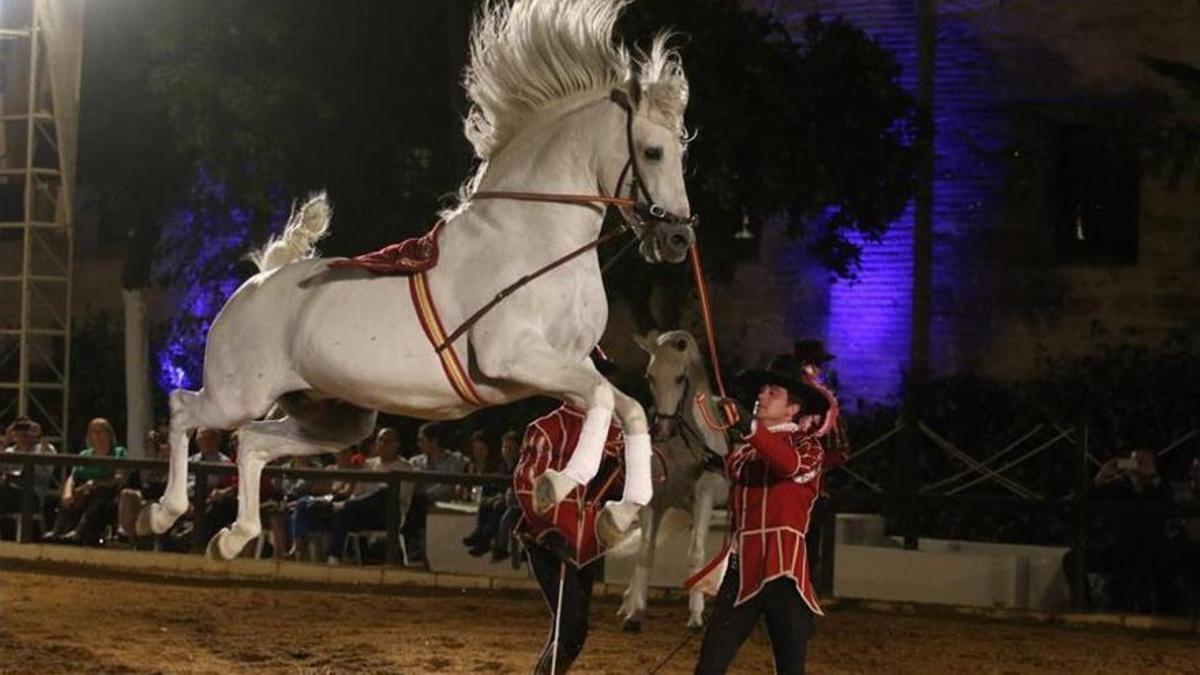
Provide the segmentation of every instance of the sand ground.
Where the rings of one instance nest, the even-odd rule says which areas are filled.
[[[190,578],[127,577],[80,568],[7,567],[0,575],[0,672],[266,673],[528,673],[549,627],[546,610],[536,593],[472,590],[322,588]],[[820,621],[809,647],[809,673],[1200,673],[1200,639],[1111,628],[1079,628],[971,618],[933,612],[908,615],[878,613],[841,605]],[[686,606],[676,601],[656,603],[641,635],[623,634],[615,617],[616,599],[596,598],[592,610],[592,627],[587,646],[572,672],[624,674],[649,672],[685,638]],[[772,673],[769,645],[761,629],[743,646],[732,672]],[[688,673],[694,665],[700,640],[693,637],[660,673]]]

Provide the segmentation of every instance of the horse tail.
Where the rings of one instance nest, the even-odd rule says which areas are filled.
[[[250,252],[249,257],[261,272],[273,270],[294,261],[315,256],[315,244],[328,233],[332,212],[325,192],[319,192],[314,195],[298,209],[294,208],[281,235],[271,237],[264,246]]]

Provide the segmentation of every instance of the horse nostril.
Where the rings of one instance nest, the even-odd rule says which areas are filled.
[[[673,235],[669,240],[672,247],[676,249],[682,249],[690,246],[690,242],[686,236],[682,235]]]

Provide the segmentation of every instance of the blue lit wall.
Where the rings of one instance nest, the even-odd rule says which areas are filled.
[[[939,14],[935,64],[935,138],[933,314],[931,345],[933,374],[970,369],[975,357],[972,347],[981,343],[974,337],[990,329],[981,310],[991,302],[990,274],[985,274],[987,243],[1004,210],[999,196],[1003,186],[1009,127],[998,69],[970,17]],[[847,399],[886,400],[897,393],[909,355],[911,322],[913,212],[911,206],[878,243],[865,242],[858,281],[830,283],[825,337],[832,351],[839,355],[834,365],[842,393]],[[815,11],[848,19],[895,53],[903,69],[900,82],[911,91],[916,91],[916,25],[914,0],[761,0],[761,4],[799,32],[804,17]],[[820,323],[809,320],[806,326],[794,326],[796,335]]]
[[[233,202],[226,185],[216,180],[205,169],[199,169],[182,205],[165,220],[159,242],[154,272],[156,278],[164,282],[168,296],[173,299],[172,313],[156,342],[156,381],[165,393],[177,388],[198,389],[201,384],[205,340],[213,319],[226,301],[244,280],[245,268],[238,269],[238,263],[253,245],[252,212]],[[273,212],[271,231],[276,231],[282,226],[286,214],[277,195],[272,195]]]

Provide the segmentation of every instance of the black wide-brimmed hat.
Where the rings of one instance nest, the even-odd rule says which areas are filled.
[[[801,401],[803,415],[818,415],[826,413],[830,407],[830,401],[823,392],[800,375],[801,364],[794,355],[784,354],[773,359],[765,369],[753,369],[744,371],[738,375],[735,381],[746,397],[754,397],[761,387],[768,384],[784,387]]]
[[[822,340],[813,338],[804,338],[794,342],[793,352],[793,356],[799,361],[799,365],[813,364],[819,366],[836,358],[834,354],[830,353],[826,348]]]

